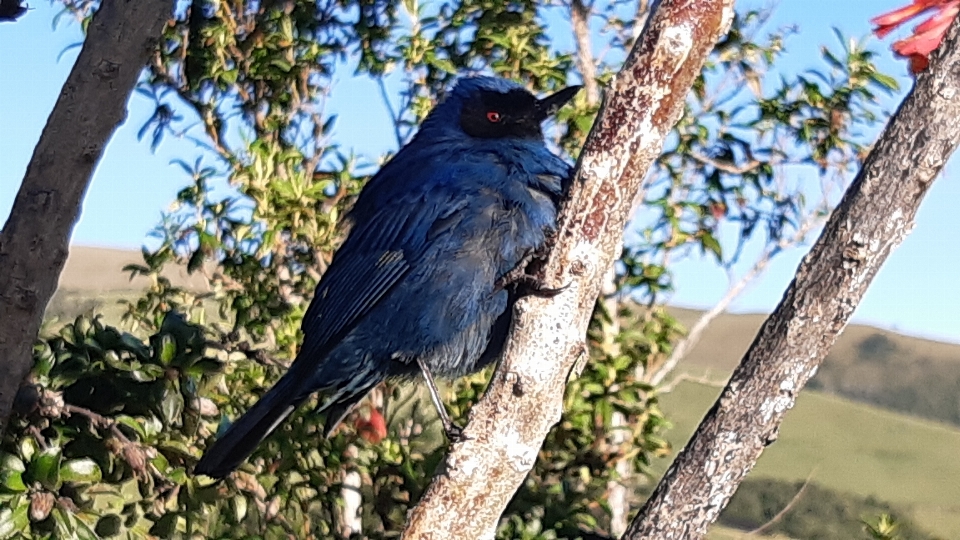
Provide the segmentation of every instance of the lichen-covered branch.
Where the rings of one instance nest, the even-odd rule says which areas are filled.
[[[166,0],[105,0],[91,21],[82,50],[64,86],[36,147],[8,219],[0,235],[0,389],[0,436],[7,421],[15,395],[31,364],[31,353],[47,303],[54,292],[67,255],[70,234],[79,215],[82,199],[94,168],[110,136],[125,117],[127,100],[173,9],[173,2]]]
[[[545,436],[560,416],[566,379],[580,359],[585,360],[585,334],[604,274],[618,253],[625,222],[647,169],[661,150],[664,139],[680,115],[686,95],[707,56],[733,17],[733,0],[664,0],[648,21],[646,29],[608,89],[601,111],[583,150],[568,203],[561,214],[559,233],[543,274],[548,286],[567,286],[563,293],[551,299],[528,297],[517,304],[511,338],[484,398],[472,409],[463,440],[453,446],[417,507],[411,512],[404,538],[411,539],[493,538],[500,515],[534,463]]]
[[[693,540],[702,538],[766,447],[777,439],[778,427],[800,391],[819,366],[854,311],[883,262],[910,231],[921,200],[960,141],[960,46],[960,23],[954,22],[950,34],[928,71],[919,76],[916,85],[887,126],[851,187],[823,230],[822,235],[801,264],[780,305],[767,320],[719,398],[628,529],[625,539]]]

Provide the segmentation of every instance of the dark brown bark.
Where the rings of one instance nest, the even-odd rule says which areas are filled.
[[[0,436],[7,421],[16,391],[30,369],[32,347],[37,335],[45,308],[55,289],[67,255],[70,234],[78,217],[83,196],[94,168],[111,134],[125,118],[127,100],[173,9],[173,3],[168,0],[105,0],[91,21],[83,47],[41,135],[17,195],[10,215],[0,235],[0,393]]]
[[[960,22],[955,21],[943,46],[887,126],[819,238],[798,269],[779,306],[761,328],[755,340],[711,410],[628,529],[624,539],[692,540],[703,537],[767,445],[776,440],[780,423],[841,332],[883,262],[910,231],[921,200],[960,141]]]
[[[493,538],[500,515],[534,463],[548,430],[559,420],[567,378],[579,360],[585,359],[585,334],[604,274],[619,253],[625,221],[645,174],[681,112],[684,99],[710,50],[733,18],[732,0],[664,0],[608,90],[606,98],[582,153],[571,196],[562,213],[557,242],[543,271],[547,286],[568,286],[562,293],[551,299],[528,297],[518,303],[508,345],[483,399],[472,409],[463,440],[454,444],[417,507],[411,512],[404,539]]]

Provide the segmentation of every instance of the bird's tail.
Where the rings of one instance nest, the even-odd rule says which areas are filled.
[[[221,478],[229,474],[241,464],[271,432],[299,406],[306,397],[300,391],[298,382],[289,372],[250,409],[231,425],[228,429],[205,453],[194,469],[194,474],[202,474],[215,478]]]
[[[194,469],[194,474],[202,474],[215,478],[225,477],[237,468],[273,430],[277,428],[312,392],[303,392],[304,377],[295,365],[250,409],[231,425],[228,429],[205,453]],[[317,414],[325,411],[324,436],[329,437],[342,420],[367,394],[374,386],[384,379],[376,373],[368,370],[362,376],[356,377],[346,385],[330,396],[316,409]]]

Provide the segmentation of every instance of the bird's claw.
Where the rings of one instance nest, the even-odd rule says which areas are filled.
[[[529,295],[544,298],[552,298],[563,292],[569,287],[569,283],[557,288],[552,288],[545,286],[544,281],[532,275],[523,275],[514,281],[517,292],[522,295]]]
[[[444,432],[446,437],[451,444],[465,441],[470,439],[464,433],[464,428],[450,421],[443,426]]]
[[[494,292],[498,292],[511,285],[514,285],[533,277],[525,273],[525,266],[518,266],[497,279],[494,285]]]

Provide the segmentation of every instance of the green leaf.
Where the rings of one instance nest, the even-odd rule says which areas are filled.
[[[95,531],[93,527],[83,519],[79,517],[70,516],[74,529],[74,538],[81,540],[100,540],[100,536]]]
[[[897,80],[893,77],[882,73],[874,73],[872,76],[873,81],[879,85],[883,88],[888,91],[899,91],[899,84]]]
[[[176,530],[178,519],[178,515],[174,513],[168,513],[159,519],[151,530],[151,532],[155,537],[164,538],[173,538]]]
[[[120,516],[114,514],[101,517],[97,523],[94,530],[95,530],[96,534],[102,537],[109,537],[117,535],[120,531],[122,526],[122,520]]]
[[[701,238],[701,244],[704,250],[708,251],[714,254],[718,262],[722,262],[722,248],[718,240],[710,233],[704,233]]]
[[[145,427],[135,418],[125,415],[120,415],[115,418],[116,422],[132,429],[139,435],[141,439],[145,439],[147,435]]]
[[[236,523],[242,522],[247,513],[247,501],[245,495],[239,494],[230,500],[234,515],[234,519]]]
[[[12,538],[17,532],[27,532],[29,527],[29,518],[28,516],[29,504],[26,499],[23,499],[12,508],[6,508],[0,509],[0,539]]]
[[[452,74],[456,74],[457,70],[456,66],[449,60],[445,58],[433,57],[428,59],[428,63],[437,68],[447,73]]]
[[[141,501],[143,498],[139,488],[139,483],[136,478],[132,478],[120,485],[120,493],[127,505]]]
[[[92,483],[99,482],[102,476],[100,468],[92,459],[85,458],[75,459],[66,461],[60,468],[60,476],[63,481],[77,483]]]
[[[221,74],[221,78],[226,84],[232,85],[236,83],[238,79],[239,71],[236,69],[233,69],[225,71]]]
[[[160,354],[159,359],[161,364],[167,366],[171,364],[177,352],[177,347],[174,338],[168,334],[163,334],[160,338]]]
[[[21,471],[4,468],[0,472],[0,485],[6,489],[15,492],[23,492],[27,490],[27,487],[23,481]]]
[[[11,470],[18,472],[22,472],[26,470],[25,466],[22,460],[13,454],[5,453],[0,453],[0,472]]]
[[[271,60],[270,64],[280,69],[285,72],[289,72],[292,68],[291,64],[285,60],[280,58],[276,58]]]
[[[184,399],[180,392],[172,388],[167,388],[164,395],[161,406],[164,417],[167,423],[174,424],[179,422],[184,408]]]
[[[120,338],[123,345],[126,350],[135,354],[141,359],[145,359],[149,356],[148,349],[141,340],[129,333],[123,333]]]
[[[100,514],[119,513],[126,504],[126,500],[115,485],[100,483],[85,489],[84,494],[85,498],[91,502],[91,508]]]
[[[52,491],[59,490],[61,483],[60,473],[61,457],[61,452],[60,448],[50,448],[38,454],[32,460],[28,471],[33,481],[37,481],[45,488]]]

